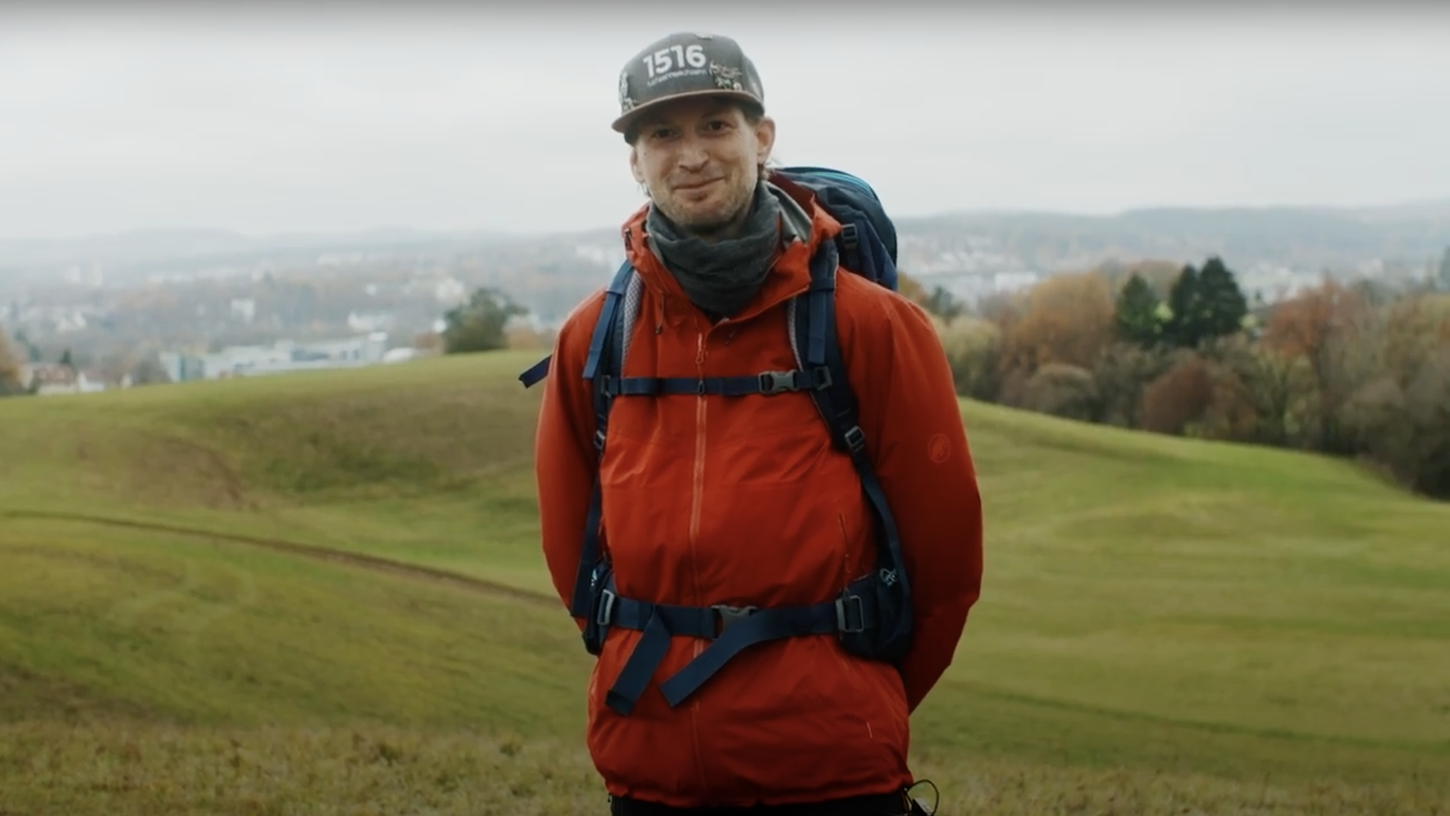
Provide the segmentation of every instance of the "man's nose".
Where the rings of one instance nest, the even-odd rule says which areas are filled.
[[[692,138],[684,141],[679,154],[679,160],[682,167],[693,170],[703,167],[708,158],[703,144]]]

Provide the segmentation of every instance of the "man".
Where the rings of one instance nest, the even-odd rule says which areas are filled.
[[[589,683],[587,744],[609,792],[613,814],[722,813],[764,805],[751,813],[907,814],[909,717],[948,666],[981,584],[982,516],[976,477],[943,348],[923,310],[891,290],[843,269],[836,275],[835,322],[870,461],[895,516],[911,593],[912,644],[900,663],[862,658],[844,648],[838,633],[797,633],[744,647],[680,701],[665,682],[707,650],[715,633],[683,633],[660,611],[626,626],[614,603],[719,610],[720,637],[743,606],[760,611],[828,603],[862,575],[874,577],[879,540],[853,458],[834,449],[821,415],[807,394],[732,396],[689,392],[617,399],[608,417],[607,442],[596,438],[594,390],[582,376],[605,295],[598,292],[578,307],[560,329],[538,426],[537,471],[543,550],[557,590],[567,604],[575,590],[583,539],[595,533],[609,560],[613,593],[599,610],[613,617]],[[630,146],[629,167],[650,198],[621,228],[627,256],[643,284],[622,300],[630,315],[624,376],[711,380],[797,365],[787,324],[788,301],[810,287],[812,260],[842,228],[807,189],[766,171],[777,128],[765,113],[760,78],[735,41],[721,36],[676,33],[648,46],[625,65],[619,84],[621,114],[612,124]],[[590,508],[597,478],[602,513],[596,525]],[[587,633],[589,616],[574,616]]]

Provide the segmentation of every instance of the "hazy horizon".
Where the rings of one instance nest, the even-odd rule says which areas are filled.
[[[388,229],[560,232],[612,228],[644,201],[626,168],[626,145],[610,129],[618,70],[643,45],[670,30],[711,30],[738,38],[763,74],[768,109],[780,124],[776,158],[788,163],[829,164],[858,173],[876,185],[892,214],[909,218],[958,211],[1047,211],[1093,216],[1157,207],[1378,207],[1450,199],[1450,49],[1443,47],[1450,7],[1418,6],[1161,10],[1149,5],[976,7],[940,12],[909,5],[883,12],[836,4],[834,16],[794,17],[759,3],[488,12],[445,3],[396,9],[311,5],[176,11],[162,6],[58,4],[54,9],[6,4],[0,15],[0,239],[45,239],[169,229],[221,229],[251,236]],[[827,27],[833,36],[799,37],[806,24]]]

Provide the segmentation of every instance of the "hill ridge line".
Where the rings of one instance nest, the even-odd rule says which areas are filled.
[[[459,585],[477,592],[557,607],[560,602],[550,596],[517,587],[440,568],[406,562],[380,556],[297,542],[162,523],[87,514],[15,509],[0,509],[0,517],[19,519],[44,520],[155,531],[197,538],[206,538],[248,545],[312,559],[339,562],[376,571]]]
[[[1259,727],[1228,722],[1215,722],[1121,709],[1105,705],[1017,692],[989,683],[965,681],[960,684],[984,695],[1003,700],[1122,720],[1131,720],[1199,730],[1210,733],[1257,737],[1299,742],[1379,748],[1412,752],[1426,749],[1437,752],[1450,752],[1450,741],[1434,739],[1419,741],[1394,741],[1381,738],[1319,733],[1274,727]]]

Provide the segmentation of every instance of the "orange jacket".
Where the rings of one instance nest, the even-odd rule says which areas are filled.
[[[587,745],[610,793],[679,806],[773,804],[888,792],[909,784],[909,716],[947,668],[981,586],[983,525],[978,487],[948,364],[938,337],[922,309],[901,296],[843,269],[836,293],[838,331],[872,460],[896,518],[913,591],[914,645],[902,668],[853,657],[830,634],[795,637],[749,646],[675,710],[661,697],[658,685],[704,649],[709,641],[678,635],[632,714],[620,717],[603,699],[642,633],[612,628],[589,681]],[[831,449],[826,426],[807,394],[768,397],[662,396],[615,399],[602,466],[603,548],[612,561],[620,595],[661,603],[775,606],[827,602],[876,563],[870,511],[849,458]],[[785,301],[808,288],[810,255],[841,227],[805,190],[781,183],[814,220],[809,243],[795,241],[781,255],[756,298],[741,314],[712,326],[645,245],[643,208],[623,229],[628,256],[646,284],[623,373],[627,376],[730,376],[796,368],[786,329]],[[572,594],[596,464],[591,386],[581,377],[593,328],[602,306],[602,290],[579,305],[560,329],[541,407],[536,454],[543,551],[557,591],[567,605]]]

